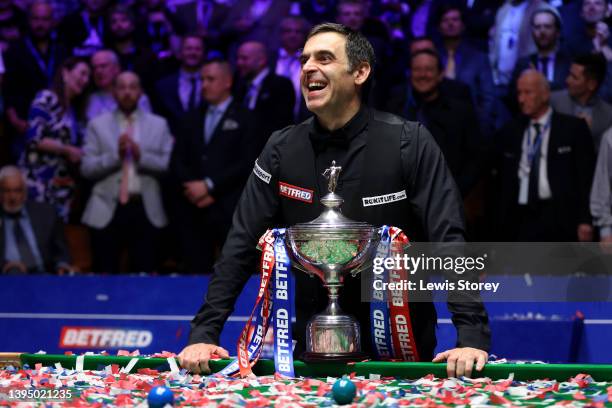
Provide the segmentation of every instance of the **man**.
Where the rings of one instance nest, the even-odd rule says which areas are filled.
[[[181,66],[177,73],[172,74],[161,80],[156,84],[155,100],[156,112],[167,119],[173,134],[178,135],[176,130],[180,127],[181,121],[186,114],[197,109],[200,104],[200,97],[201,79],[199,71],[205,55],[204,43],[202,37],[191,35],[187,35],[182,38],[180,50],[180,54]]]
[[[593,233],[590,223],[589,198],[595,158],[588,128],[584,120],[556,112],[549,106],[550,92],[548,82],[537,70],[526,70],[519,78],[517,85],[518,102],[524,117],[509,123],[499,135],[499,146],[496,158],[499,178],[499,213],[496,218],[499,222],[497,230],[501,232],[500,240],[534,242],[591,241]]]
[[[571,63],[571,57],[563,50],[559,46],[559,41],[561,33],[561,20],[557,10],[550,8],[543,8],[535,11],[531,17],[531,24],[532,36],[536,46],[537,51],[523,58],[519,59],[514,70],[512,84],[512,91],[514,91],[517,79],[524,70],[531,68],[535,69],[542,73],[549,83],[551,90],[559,90],[565,88],[565,80],[569,72],[569,67]]]
[[[257,121],[254,148],[257,155],[261,151],[271,133],[293,123],[294,106],[296,99],[291,81],[272,72],[269,67],[266,47],[262,42],[250,41],[242,44],[238,50],[236,64],[240,79],[238,87],[237,98],[240,103],[252,112]]]
[[[230,65],[225,61],[213,60],[204,64],[202,71],[202,97],[207,105],[185,121],[181,136],[177,141],[173,154],[172,166],[174,175],[179,183],[180,193],[184,199],[180,201],[178,212],[180,237],[185,272],[193,273],[211,273],[216,246],[221,247],[230,228],[232,215],[250,171],[254,154],[250,152],[253,126],[250,112],[235,101],[231,94],[232,84],[232,73]]]
[[[275,54],[271,64],[272,70],[279,76],[284,77],[292,81],[296,98],[294,108],[294,118],[296,122],[303,120],[309,115],[300,92],[300,74],[301,66],[299,60],[301,49],[304,43],[308,30],[309,23],[301,17],[290,16],[285,18],[281,21],[280,36],[281,45]]]
[[[222,2],[207,0],[190,0],[180,2],[174,5],[173,10],[173,16],[177,23],[178,27],[185,32],[192,32],[197,33],[205,38],[209,47],[215,49],[220,46],[220,37],[222,25],[230,11],[230,3],[226,4]]]
[[[468,85],[471,91],[483,132],[490,134],[493,130],[493,119],[495,103],[495,90],[489,62],[486,54],[477,50],[466,43],[463,37],[465,29],[462,10],[457,6],[450,5],[441,7],[438,13],[439,18],[438,29],[442,39],[442,45],[439,49],[444,65],[444,76],[449,79],[456,79]]]
[[[104,113],[111,112],[117,108],[117,104],[112,92],[115,80],[121,71],[119,60],[115,52],[110,50],[101,50],[94,53],[91,59],[91,63],[94,83],[97,89],[89,96],[86,111],[86,117],[88,121]],[[143,93],[138,102],[138,109],[145,112],[151,112],[151,107],[148,97]]]
[[[6,115],[11,128],[14,141],[13,152],[14,158],[18,158],[22,151],[25,143],[23,136],[28,127],[27,118],[30,105],[37,92],[42,89],[50,87],[57,69],[67,54],[63,46],[56,40],[53,29],[53,10],[50,4],[44,1],[36,1],[30,5],[28,17],[29,33],[21,40],[12,44],[3,59],[6,64],[6,73],[3,86],[3,92]]]
[[[612,39],[609,34],[609,29],[605,20],[609,17],[609,0],[581,0],[580,17],[577,24],[568,24],[564,32],[564,37],[568,51],[573,56],[581,55],[593,52],[599,52],[603,53],[608,61],[612,60]],[[573,15],[573,20],[576,20]]]
[[[530,30],[530,17],[534,11],[547,6],[544,0],[507,0],[503,6],[497,11],[495,25],[491,33],[489,56],[493,69],[495,83],[505,92],[507,92],[515,65],[519,59],[534,53],[536,49]]]
[[[62,223],[53,207],[45,203],[27,202],[27,194],[25,177],[16,166],[5,166],[0,171],[0,194],[2,230],[0,234],[0,257],[2,261],[2,273],[32,273],[55,272],[60,274],[71,271],[69,263],[69,256]]]
[[[90,57],[94,52],[103,48],[106,37],[108,34],[108,28],[105,19],[110,4],[110,0],[82,0],[85,9],[67,16],[62,22],[59,28],[59,31],[64,42],[73,55],[83,57]]]
[[[575,58],[572,63],[566,81],[567,89],[553,93],[551,99],[551,106],[558,112],[582,118],[587,122],[591,131],[594,149],[598,151],[603,134],[612,124],[612,106],[604,101],[597,93],[606,76],[606,62],[602,54],[587,54]]]
[[[131,10],[125,6],[118,5],[112,8],[109,14],[109,37],[108,42],[109,48],[113,49],[119,58],[121,69],[123,71],[133,71],[138,75],[145,90],[151,91],[155,77],[155,70],[156,58],[155,54],[145,47],[135,43],[135,17]]]
[[[155,268],[155,240],[160,228],[166,226],[167,221],[161,198],[161,193],[158,178],[167,170],[172,146],[172,139],[166,122],[163,118],[138,110],[138,102],[142,92],[137,74],[125,72],[117,77],[114,92],[118,107],[116,111],[100,115],[89,123],[86,134],[81,170],[83,177],[96,181],[81,221],[91,228],[93,255],[93,267],[96,272],[115,272],[119,270],[121,250],[127,246],[130,272],[152,272]]]
[[[423,127],[390,114],[370,110],[361,103],[361,91],[370,74],[373,60],[373,48],[362,35],[338,24],[326,23],[312,28],[302,53],[302,90],[308,107],[317,117],[274,133],[256,163],[237,208],[229,235],[209,286],[205,303],[193,321],[189,344],[179,356],[182,366],[195,371],[208,370],[208,360],[212,355],[227,356],[227,351],[217,345],[222,326],[232,310],[236,298],[251,275],[257,256],[256,244],[260,236],[270,227],[309,221],[320,214],[319,196],[328,190],[326,180],[320,176],[333,159],[342,167],[337,191],[345,200],[342,212],[350,218],[377,225],[392,224],[409,231],[421,223],[425,230],[422,238],[432,241],[463,241],[463,230],[460,197],[435,141]],[[458,328],[458,348],[440,353],[434,361],[447,359],[449,375],[470,375],[476,361],[476,370],[482,369],[487,357],[489,334],[486,311],[475,297],[472,302],[459,305],[448,302]],[[308,319],[327,304],[327,294],[319,283],[302,273],[296,273],[296,352],[297,357],[304,348],[305,325]],[[435,310],[431,303],[419,303],[410,308],[420,358],[431,359],[435,344]],[[361,323],[364,350],[370,348],[369,303],[354,302],[360,295],[360,279],[347,278],[340,299],[343,309],[357,316]],[[363,198],[391,192],[404,191],[407,199],[389,205],[362,207]],[[300,201],[281,194],[278,186],[281,181],[313,192],[312,203]],[[366,159],[368,171],[361,174]],[[410,220],[412,216],[418,219],[414,224]]]
[[[478,147],[481,143],[477,118],[472,106],[444,93],[439,89],[444,76],[440,58],[434,51],[425,49],[412,54],[411,64],[410,86],[401,85],[390,92],[386,110],[411,120],[421,122],[432,134],[444,155],[446,161],[463,197],[467,195],[477,182],[479,169],[478,162]],[[409,97],[405,98],[406,93]]]
[[[276,49],[279,45],[279,40],[278,36],[280,23],[283,17],[289,15],[291,5],[288,0],[238,0],[231,5],[231,9],[221,29],[222,35],[229,42],[233,44],[239,45],[247,41],[252,41],[265,42],[270,49]],[[232,46],[230,48],[230,55],[234,55],[237,49]]]

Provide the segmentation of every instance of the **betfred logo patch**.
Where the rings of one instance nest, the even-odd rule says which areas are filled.
[[[148,330],[137,330],[110,328],[87,327],[71,326],[64,326],[61,331],[59,345],[60,348],[96,348],[100,349],[113,348],[140,348],[149,346],[153,339],[153,334]]]
[[[288,198],[308,203],[313,203],[313,190],[311,190],[299,187],[283,182],[279,182],[279,194]]]

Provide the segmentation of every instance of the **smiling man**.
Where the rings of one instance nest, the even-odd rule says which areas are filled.
[[[228,357],[228,352],[218,345],[221,329],[232,311],[235,301],[257,264],[257,241],[266,229],[310,221],[322,212],[319,197],[327,191],[327,182],[321,175],[334,159],[342,168],[336,191],[344,198],[343,213],[349,218],[377,225],[389,224],[402,228],[415,240],[462,242],[465,238],[460,196],[438,147],[429,132],[422,126],[390,114],[371,110],[362,104],[361,93],[372,73],[374,53],[370,44],[362,35],[338,24],[325,23],[312,28],[302,52],[301,88],[308,108],[316,117],[273,133],[257,161],[234,215],[233,224],[210,283],[204,304],[192,322],[189,344],[178,356],[184,368],[208,371],[208,360],[213,356]],[[475,365],[478,371],[485,365],[490,339],[487,315],[477,295],[472,295],[468,302],[448,302],[458,333],[457,348],[438,354],[433,361],[448,360],[448,375],[470,375]],[[296,273],[296,321],[293,333],[297,342],[294,353],[299,358],[304,349],[306,323],[311,316],[325,308],[328,298],[321,284],[302,273]],[[435,344],[436,313],[432,303],[412,303],[410,307],[411,323],[420,360],[432,360]],[[360,298],[360,279],[347,277],[340,298],[341,307],[358,318],[361,326],[364,351],[371,352],[369,311],[370,303],[354,301]],[[288,184],[304,194],[299,199],[279,187]],[[374,205],[365,205],[370,197],[393,196]]]

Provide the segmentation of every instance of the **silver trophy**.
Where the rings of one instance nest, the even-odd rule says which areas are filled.
[[[313,362],[320,361],[357,361],[367,357],[361,350],[361,343],[359,323],[354,317],[343,312],[338,304],[339,292],[344,283],[344,277],[349,273],[355,276],[370,265],[380,239],[378,229],[366,223],[353,221],[344,216],[339,209],[344,200],[335,192],[341,168],[333,161],[331,166],[322,174],[329,180],[328,187],[329,193],[322,198],[321,202],[325,208],[321,215],[310,222],[297,224],[287,229],[287,247],[297,269],[319,277],[328,291],[329,301],[327,308],[323,312],[313,316],[307,325],[306,334],[306,352],[303,357],[305,361]]]

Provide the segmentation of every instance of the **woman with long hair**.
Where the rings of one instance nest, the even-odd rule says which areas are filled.
[[[49,203],[55,206],[59,214],[65,221],[69,220],[71,205],[75,191],[78,168],[82,155],[82,128],[80,120],[83,116],[84,94],[90,78],[90,68],[85,60],[73,56],[64,61],[56,73],[52,87],[39,92],[33,101],[28,116],[29,127],[26,136],[26,147],[20,159],[20,165],[26,172],[29,198],[36,201]]]

